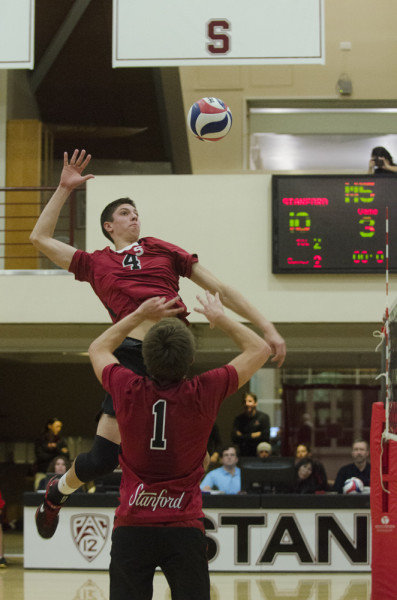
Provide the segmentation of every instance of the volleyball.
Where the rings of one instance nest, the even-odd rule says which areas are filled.
[[[363,492],[364,486],[363,482],[358,478],[354,477],[351,478],[345,481],[343,488],[343,493],[346,494],[358,494]]]
[[[189,129],[196,138],[203,141],[218,141],[225,137],[230,130],[232,125],[232,114],[230,108],[220,99],[212,97],[206,97],[199,100],[192,105],[188,113],[187,122]]]

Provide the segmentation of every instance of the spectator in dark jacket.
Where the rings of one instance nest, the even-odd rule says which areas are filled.
[[[59,455],[69,459],[69,450],[65,439],[60,436],[63,425],[59,418],[55,417],[48,419],[40,435],[35,442],[36,467],[37,471],[35,479],[35,490],[37,489],[40,482],[48,471],[49,465],[53,458]]]
[[[267,414],[257,410],[257,398],[255,394],[246,391],[243,399],[244,407],[244,412],[236,417],[233,424],[233,428],[231,437],[234,444],[238,445],[240,456],[256,456],[256,449],[259,443],[265,441],[270,442],[270,420]]]

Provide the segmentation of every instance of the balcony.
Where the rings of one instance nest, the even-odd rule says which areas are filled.
[[[0,271],[4,274],[27,271],[31,274],[35,271],[60,271],[59,267],[35,248],[29,240],[29,236],[42,210],[56,189],[56,187],[1,187],[0,192]],[[85,185],[73,192],[62,210],[55,232],[56,239],[81,249],[85,249]]]

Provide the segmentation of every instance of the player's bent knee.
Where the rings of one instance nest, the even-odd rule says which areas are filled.
[[[119,445],[97,434],[90,452],[79,454],[76,459],[74,465],[76,475],[80,481],[85,482],[91,481],[99,477],[107,474],[113,471],[119,465]]]

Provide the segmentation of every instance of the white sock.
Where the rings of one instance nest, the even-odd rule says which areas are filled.
[[[67,485],[66,480],[66,474],[64,474],[58,482],[58,491],[64,495],[69,495],[76,491],[77,488],[73,488]]]

